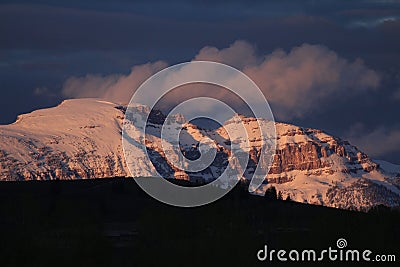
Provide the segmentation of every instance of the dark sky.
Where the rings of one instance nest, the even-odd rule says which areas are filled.
[[[132,66],[160,60],[173,64],[191,60],[204,46],[212,46],[222,50],[238,40],[243,40],[252,45],[259,56],[268,55],[279,47],[288,53],[295,47],[307,44],[324,47],[338,56],[351,62],[359,58],[367,68],[379,75],[379,85],[373,89],[354,94],[339,89],[332,97],[316,102],[314,107],[302,116],[282,117],[277,116],[277,120],[282,120],[304,126],[323,129],[331,134],[348,139],[375,158],[400,163],[400,47],[400,1],[284,1],[137,1],[92,1],[0,1],[0,10],[0,124],[13,122],[17,115],[41,108],[55,105],[66,97],[62,92],[65,81],[72,76],[80,77],[89,74],[111,75],[116,73],[126,75],[130,73]],[[272,103],[272,109],[278,110],[277,104]]]

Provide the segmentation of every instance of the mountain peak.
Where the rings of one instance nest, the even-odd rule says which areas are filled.
[[[187,179],[207,182],[217,178],[225,168],[230,154],[230,141],[225,128],[233,127],[242,120],[250,141],[238,140],[241,150],[249,152],[250,160],[243,177],[251,177],[258,162],[260,146],[258,123],[270,123],[264,120],[248,117],[238,114],[226,122],[223,127],[213,130],[202,129],[188,122],[180,113],[172,117],[175,122],[184,126],[181,132],[180,141],[186,157],[195,159],[198,155],[198,143],[206,137],[215,141],[218,149],[217,156],[211,166],[198,173],[182,173],[167,161],[161,147],[161,127],[167,117],[160,111],[152,110],[142,105],[136,105],[137,112],[150,113],[149,120],[152,124],[151,131],[146,131],[147,149],[157,152],[157,158],[150,162],[141,148],[133,146],[130,175],[123,155],[121,133],[126,107],[99,99],[75,99],[64,101],[56,107],[44,109],[21,115],[14,124],[0,126],[0,180],[30,180],[98,178],[120,176],[153,176],[157,172],[166,177]],[[364,153],[348,142],[317,129],[305,128],[285,123],[275,123],[277,146],[270,171],[258,193],[262,194],[267,187],[274,186],[284,197],[288,196],[295,201],[351,209],[366,209],[374,205],[381,204],[399,207],[400,199],[400,178],[391,172],[385,171]]]

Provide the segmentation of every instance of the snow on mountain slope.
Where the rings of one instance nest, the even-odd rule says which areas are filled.
[[[379,164],[381,169],[387,173],[398,175],[400,176],[400,165],[393,164],[389,162],[382,160],[374,160],[375,162]]]
[[[115,108],[115,104],[98,100],[77,99],[79,100],[66,100],[56,107],[47,109],[38,110],[28,114],[20,115],[14,124],[0,126],[0,177],[4,180],[47,179],[68,179],[113,176],[126,176],[126,167],[122,156],[121,137],[121,125],[124,113]]]
[[[295,201],[348,209],[361,209],[365,210],[374,205],[383,204],[389,206],[400,206],[400,192],[399,179],[382,171],[377,164],[364,153],[346,141],[336,138],[316,129],[305,128],[283,123],[276,123],[277,141],[277,148],[274,160],[265,183],[258,193],[263,194],[268,187],[273,186],[282,194],[283,198],[289,197]],[[257,128],[257,120],[253,118],[244,118],[245,126],[249,134]],[[249,135],[250,142],[253,149],[250,153],[255,160],[260,143]]]
[[[245,172],[245,177],[250,179],[258,162],[261,141],[256,119],[238,115],[227,121],[224,126],[214,131],[202,129],[188,122],[180,115],[173,118],[168,127],[184,126],[180,136],[180,144],[184,154],[188,158],[194,159],[199,156],[198,142],[206,137],[212,138],[217,148],[217,155],[211,166],[197,173],[186,173],[178,170],[166,158],[165,152],[161,148],[161,126],[166,117],[160,112],[151,112],[146,135],[148,140],[146,144],[147,150],[151,156],[151,162],[148,161],[143,150],[132,143],[130,164],[134,167],[129,175],[122,148],[121,131],[124,118],[125,107],[98,99],[78,99],[64,101],[57,107],[39,110],[19,116],[14,124],[0,126],[0,180],[7,180],[100,178],[118,176],[151,176],[158,172],[167,177],[197,181],[209,181],[219,177],[228,164],[231,141],[238,142],[242,150],[249,152],[250,160]],[[381,168],[365,154],[347,142],[329,135],[319,130],[299,127],[282,123],[276,123],[277,147],[272,166],[265,182],[258,192],[260,194],[270,186],[274,186],[285,197],[289,196],[295,201],[348,209],[365,210],[375,205],[400,206],[400,177],[390,171],[383,171],[384,165],[380,162]],[[250,140],[229,140],[226,129],[234,129],[240,118],[243,122]],[[138,105],[136,115],[141,116],[149,112],[148,108]],[[259,122],[268,125],[267,121],[259,120]],[[134,122],[130,127],[135,128]]]

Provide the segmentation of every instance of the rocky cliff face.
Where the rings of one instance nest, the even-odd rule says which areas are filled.
[[[378,164],[374,163],[367,155],[345,141],[340,139],[325,135],[322,131],[313,129],[305,129],[299,128],[286,131],[282,129],[288,126],[278,123],[278,142],[279,146],[276,152],[273,165],[270,172],[272,174],[279,174],[284,172],[288,172],[296,170],[301,171],[311,171],[315,170],[314,174],[322,174],[321,169],[327,169],[329,174],[333,174],[335,167],[334,162],[327,159],[332,155],[336,155],[344,159],[347,164],[343,166],[339,171],[346,173],[355,173],[362,170],[368,172],[378,169]],[[296,136],[303,136],[305,140],[293,143],[286,143],[284,138],[288,136],[296,138]]]
[[[129,175],[122,149],[121,132],[125,108],[112,103],[94,99],[67,100],[55,108],[40,110],[20,116],[15,124],[0,126],[0,180],[37,180],[98,178]],[[270,186],[275,186],[283,195],[297,201],[316,204],[351,209],[365,209],[377,204],[396,206],[400,205],[399,174],[388,173],[383,170],[365,154],[347,142],[329,135],[319,130],[304,128],[282,123],[276,123],[277,147],[272,166],[264,184],[257,193],[261,194]],[[161,127],[166,117],[160,112],[151,112],[146,146],[152,162],[149,162],[141,149],[133,147],[130,162],[132,176],[151,176],[158,172],[166,177],[196,181],[208,181],[218,178],[227,166],[230,153],[230,142],[226,129],[236,126],[237,120],[233,118],[225,123],[223,127],[213,131],[200,128],[185,121],[183,117],[177,116],[171,121],[183,127],[180,138],[180,146],[185,156],[191,160],[199,156],[198,145],[199,141],[206,136],[214,140],[217,148],[217,156],[211,165],[202,171],[194,173],[180,171],[166,160],[165,153],[161,147]],[[249,145],[246,141],[239,144],[242,150],[248,152],[250,157],[249,163],[245,171],[245,177],[250,178],[258,162],[261,142],[256,119],[241,117],[249,137]],[[138,114],[149,112],[146,107],[138,106]]]

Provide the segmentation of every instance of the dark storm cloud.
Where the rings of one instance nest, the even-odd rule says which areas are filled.
[[[262,6],[261,11],[255,8],[235,9],[237,14],[242,14],[240,19],[219,8],[220,4],[213,8],[205,8],[195,9],[195,4],[182,10],[169,7],[165,10],[158,7],[159,3],[154,6],[155,12],[149,15],[144,15],[140,12],[149,12],[139,6],[135,12],[130,13],[125,10],[108,11],[55,6],[31,5],[3,5],[0,9],[0,49],[7,50],[26,49],[61,50],[71,51],[82,50],[148,50],[156,52],[160,49],[170,52],[185,49],[193,52],[206,45],[224,46],[238,39],[245,39],[257,44],[264,52],[280,47],[287,49],[305,42],[325,45],[340,52],[347,52],[350,56],[353,52],[364,53],[378,53],[385,49],[386,53],[393,51],[400,45],[399,36],[395,34],[397,29],[394,23],[383,23],[382,27],[369,30],[363,28],[349,29],[341,25],[342,21],[335,12],[325,17],[317,13],[317,8],[307,8],[307,4],[303,11],[296,5],[286,7],[286,13],[282,13],[282,6],[275,3],[270,7]],[[160,10],[164,10],[164,15],[157,16]],[[281,15],[276,17],[275,9]],[[305,12],[309,9],[311,14]]]
[[[398,122],[400,97],[400,3],[396,1],[374,1],[368,0],[346,1],[188,1],[51,1],[15,1],[0,1],[0,89],[2,93],[0,100],[1,111],[0,122],[11,122],[18,114],[42,107],[56,104],[64,97],[61,93],[64,82],[71,76],[82,77],[91,74],[103,76],[115,73],[128,76],[132,66],[163,60],[171,64],[190,60],[202,47],[211,46],[222,50],[237,40],[245,40],[256,47],[256,57],[269,54],[278,48],[288,51],[305,43],[325,47],[352,63],[358,58],[362,59],[366,68],[371,69],[380,76],[380,87],[350,98],[345,92],[335,96],[335,100],[327,100],[323,108],[314,109],[312,116],[293,118],[288,121],[302,125],[324,129],[332,134],[345,137],[362,146],[370,142],[361,136],[367,136],[371,139],[380,136],[388,140],[383,147],[395,146],[400,126]],[[381,149],[370,152],[374,155],[400,163],[400,150],[387,150]]]

